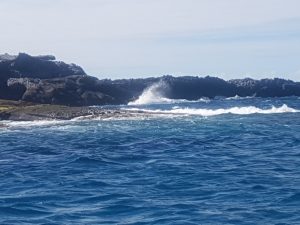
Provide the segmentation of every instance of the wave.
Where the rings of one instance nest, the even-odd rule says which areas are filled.
[[[235,97],[228,97],[224,99],[227,100],[239,100],[248,99],[255,98],[255,94],[254,96],[250,96],[242,97],[238,95],[233,96]]]
[[[134,101],[128,103],[128,105],[138,105],[159,104],[168,104],[185,103],[206,102],[211,101],[207,98],[203,98],[196,100],[176,99],[171,99],[164,97],[165,93],[168,89],[169,88],[167,83],[161,80],[162,81],[157,82],[145,89],[141,95]]]
[[[140,101],[140,99],[138,102],[138,100],[131,102],[128,103],[129,106],[140,105],[165,104],[172,104],[189,103],[196,103],[200,102],[207,103],[212,101],[206,98],[201,98],[197,100],[193,100],[179,99],[171,99],[162,97],[160,98],[152,99],[148,101],[145,101],[144,99]]]
[[[67,123],[69,121],[63,120],[43,120],[25,121],[13,121],[7,120],[9,121],[2,121],[0,125],[1,128],[1,126],[5,128],[10,127],[21,127],[23,128],[36,126],[37,127],[45,127],[52,126],[63,125]]]
[[[158,103],[166,103],[170,100],[169,99],[164,97],[163,95],[164,95],[163,91],[168,87],[166,83],[162,81],[158,81],[160,82],[155,83],[144,90],[142,94],[139,97],[139,98],[134,101],[128,103],[128,105],[140,105]]]
[[[136,108],[128,109],[126,110],[135,111],[136,111],[148,113],[165,114],[186,115],[212,116],[220,115],[225,114],[249,115],[252,114],[264,114],[293,113],[300,112],[300,110],[299,110],[289,107],[285,104],[280,107],[271,106],[273,107],[269,109],[264,109],[258,108],[254,106],[242,107],[235,107],[224,109],[226,108],[214,109],[204,109],[186,108],[174,107],[170,110],[164,110],[156,109],[158,110],[140,109]]]

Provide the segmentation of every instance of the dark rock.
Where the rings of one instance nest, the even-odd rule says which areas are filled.
[[[270,79],[255,80],[248,78],[244,79],[241,79],[231,80],[227,82],[230,83],[236,86],[237,90],[237,95],[242,96],[247,96],[268,97],[273,97],[296,96],[300,96],[300,83],[298,82],[294,82],[290,80],[278,79],[280,78]]]
[[[67,64],[63,62],[49,60],[49,56],[43,57],[39,56],[37,57],[33,57],[24,53],[20,53],[16,59],[10,64],[13,70],[21,77],[36,78],[47,79],[52,78],[63,77],[73,75],[85,75],[85,73],[80,67],[73,64]]]
[[[8,87],[22,86],[25,90],[20,100],[31,102],[41,103],[46,104],[55,104],[76,106],[109,104],[114,101],[112,97],[101,92],[99,88],[100,88],[97,82],[98,80],[93,77],[87,76],[69,76],[69,77],[50,79],[43,79],[21,78],[12,78],[7,81]]]
[[[130,101],[137,99],[147,87],[159,82],[163,84],[156,88],[164,97],[175,99],[180,99],[195,100],[203,97],[214,98],[218,96],[231,97],[238,95],[242,97],[246,96],[269,97],[296,96],[300,96],[300,83],[282,79],[270,79],[254,80],[249,78],[243,79],[238,79],[226,81],[222,79],[214,77],[194,77],[190,76],[180,77],[165,76],[156,78],[108,80],[99,80],[95,77],[87,76],[81,67],[71,64],[55,61],[55,57],[50,55],[42,56],[30,56],[21,52],[18,56],[4,55],[0,55],[0,99],[4,99],[19,100],[38,103],[74,106],[100,105],[107,104],[126,104]]]
[[[11,116],[11,113],[7,112],[3,111],[5,112],[0,111],[0,121],[3,120],[9,120]],[[1,125],[0,123],[0,127],[1,129]]]
[[[97,105],[110,104],[127,104],[128,102],[138,98],[146,88],[154,84],[162,81],[164,83],[159,90],[165,97],[173,99],[179,99],[196,100],[203,97],[214,98],[218,96],[231,97],[238,95],[242,97],[246,96],[269,97],[296,96],[300,96],[300,84],[295,82],[281,79],[265,79],[260,81],[248,79],[225,81],[221,79],[212,77],[198,78],[200,77],[177,77],[167,76],[158,78],[110,80],[99,80],[96,78],[88,76],[68,76],[68,77],[49,79],[17,78],[12,78],[7,81],[8,87],[12,92],[11,96],[19,100],[48,104],[57,104],[75,106]]]
[[[22,92],[19,87],[12,86],[8,87],[7,84],[8,79],[13,78],[30,78],[49,79],[53,78],[64,77],[72,75],[86,75],[82,68],[74,64],[67,64],[63,62],[58,61],[54,61],[56,57],[47,55],[48,56],[31,56],[21,52],[18,56],[14,56],[6,54],[0,56],[0,98],[18,100]]]
[[[195,100],[199,99],[203,97],[213,98],[217,96],[235,96],[236,92],[236,87],[233,85],[219,78],[213,77],[203,77],[205,78],[197,77],[176,77],[168,76],[163,78],[169,85],[169,90],[166,97],[174,99],[180,99]]]

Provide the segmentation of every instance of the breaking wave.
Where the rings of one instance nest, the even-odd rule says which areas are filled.
[[[300,110],[297,110],[293,108],[288,107],[285,103],[281,107],[277,107],[273,106],[269,109],[264,109],[258,108],[254,106],[240,107],[235,107],[224,109],[226,108],[214,109],[206,109],[186,108],[174,107],[170,110],[162,110],[158,109],[156,110],[144,109],[140,109],[136,108],[128,109],[126,110],[135,111],[136,111],[148,113],[165,114],[186,115],[212,116],[220,115],[225,114],[249,115],[252,114],[268,114],[289,113],[293,113],[300,112]]]
[[[142,94],[139,97],[139,98],[134,101],[128,103],[128,105],[139,105],[150,104],[165,103],[169,103],[170,99],[164,97],[164,91],[167,87],[167,84],[164,82],[162,81],[158,81],[160,82],[155,83],[144,90]]]
[[[159,104],[169,104],[184,103],[203,102],[207,102],[211,101],[207,98],[203,98],[196,100],[177,99],[170,99],[165,97],[165,92],[169,89],[168,84],[163,81],[158,81],[160,82],[155,83],[144,90],[142,94],[134,101],[128,103],[128,105],[138,105]]]
[[[46,126],[54,126],[64,124],[68,121],[65,120],[36,120],[32,121],[4,121],[1,123],[3,126],[7,126],[8,125],[12,127],[19,127],[17,126],[24,127],[28,127],[37,126],[41,127]]]
[[[235,97],[229,97],[224,99],[227,100],[241,100],[255,98],[255,96],[250,96],[242,97],[238,95],[233,96]]]

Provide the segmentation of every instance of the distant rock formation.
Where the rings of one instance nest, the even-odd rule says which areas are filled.
[[[20,93],[24,92],[24,87],[20,86],[16,87],[15,85],[13,89],[7,86],[8,79],[13,78],[30,78],[49,79],[53,78],[64,77],[72,75],[82,75],[80,76],[87,75],[82,68],[74,64],[68,64],[59,61],[55,61],[55,57],[50,55],[40,56],[31,56],[25,53],[21,53],[17,56],[6,54],[0,56],[0,98],[5,99],[14,99],[16,100],[20,98]]]
[[[32,78],[48,79],[50,78],[65,77],[71,75],[87,75],[82,68],[74,64],[67,64],[63,62],[59,61],[55,61],[55,57],[50,55],[38,56],[31,56],[25,53],[21,53],[17,56],[7,55],[9,54],[0,55],[0,76],[10,78],[25,78],[23,77]]]
[[[87,75],[81,67],[73,64],[68,64],[59,61],[55,61],[55,57],[50,55],[42,56],[31,56],[21,53],[16,56],[5,54],[0,56],[0,99],[17,100],[39,103],[56,104],[74,106],[100,105],[107,104],[126,104],[130,101],[137,99],[143,92],[148,87],[158,82],[163,81],[165,85],[164,90],[160,90],[166,98],[177,99],[197,100],[203,97],[214,98],[217,96],[232,97],[237,95],[243,97],[247,96],[268,97],[300,96],[300,83],[282,79],[272,79],[254,80],[249,78],[243,79],[238,79],[226,81],[222,79],[214,77],[190,77],[192,76],[178,77],[166,76],[154,78],[109,80],[110,79],[101,80]]]
[[[279,78],[271,79],[254,80],[249,78],[245,78],[247,79],[241,79],[229,80],[228,83],[232,84],[235,86],[237,95],[244,97],[245,96],[269,97],[275,97],[296,96],[300,96],[300,83],[298,82],[294,82],[290,80],[280,79]]]
[[[7,82],[8,88],[17,96],[17,100],[21,100],[31,102],[49,104],[56,104],[72,106],[85,106],[92,105],[115,104],[125,104],[137,97],[141,94],[146,87],[159,80],[159,78],[124,80],[118,80],[114,81],[108,80],[99,80],[95,77],[84,75],[85,76],[77,75],[60,78],[45,79],[31,78],[10,78]]]

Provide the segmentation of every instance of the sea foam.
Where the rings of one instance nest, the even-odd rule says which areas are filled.
[[[25,121],[13,121],[7,120],[9,121],[2,121],[1,125],[5,127],[20,127],[24,128],[29,127],[27,128],[34,127],[46,127],[53,126],[64,125],[69,121],[65,120],[43,120]]]
[[[281,107],[277,107],[273,106],[272,107],[268,109],[264,109],[253,106],[241,107],[223,108],[215,109],[195,108],[191,108],[185,107],[187,108],[173,107],[172,109],[168,110],[164,110],[156,109],[158,110],[142,109],[134,108],[128,109],[126,110],[134,111],[138,111],[148,113],[165,114],[186,115],[212,116],[220,115],[225,114],[249,115],[252,114],[266,114],[287,113],[293,113],[300,112],[300,111],[293,108],[288,107],[285,103]]]
[[[255,96],[250,96],[242,97],[238,95],[233,96],[235,97],[228,97],[224,99],[227,100],[241,100],[255,98]]]

